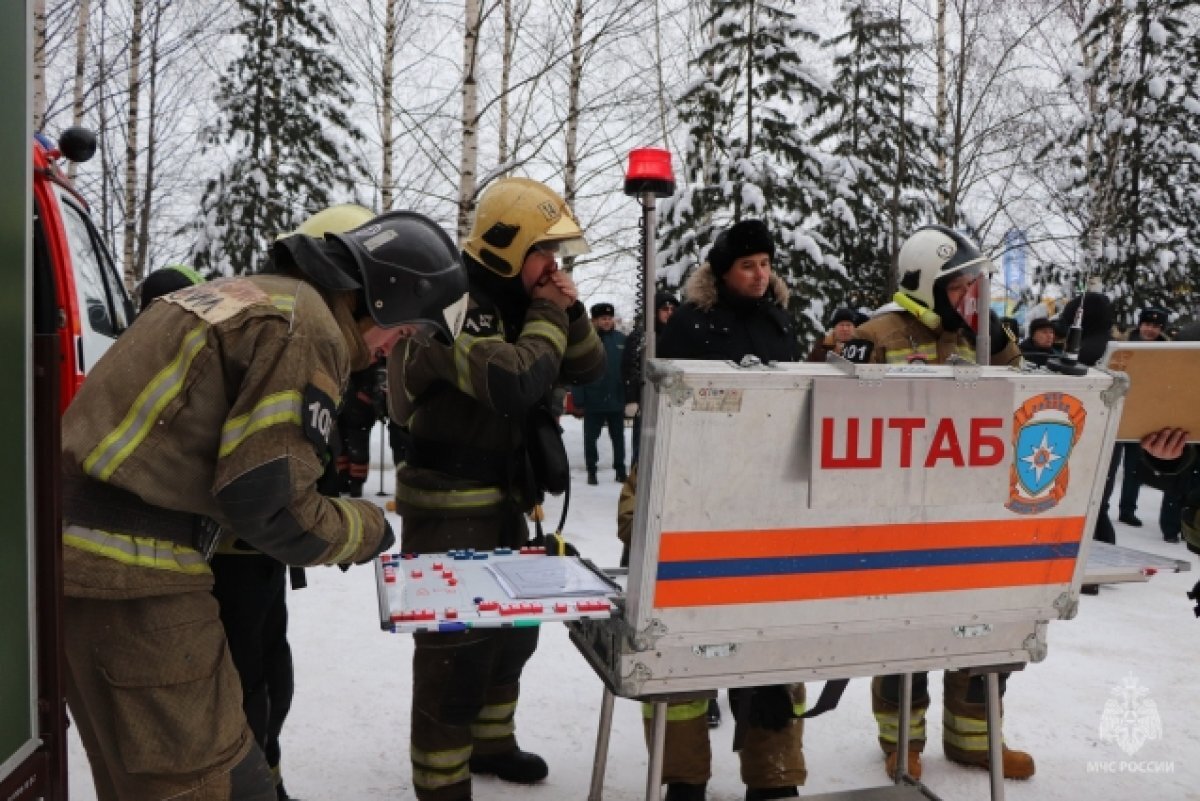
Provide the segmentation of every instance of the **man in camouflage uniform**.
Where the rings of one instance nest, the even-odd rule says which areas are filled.
[[[989,260],[957,231],[935,224],[917,230],[903,245],[899,254],[900,288],[894,300],[857,328],[855,338],[848,343],[843,354],[855,361],[892,364],[944,364],[954,354],[975,362],[974,332],[959,315],[957,307]],[[956,762],[979,767],[988,766],[985,684],[983,675],[972,677],[965,671],[945,671],[944,678],[943,746],[947,757]],[[878,723],[880,744],[885,754],[885,769],[890,777],[896,774],[899,725],[900,675],[874,677],[872,684],[872,706]],[[909,727],[910,743],[906,772],[917,779],[922,771],[920,756],[926,740],[925,715],[930,702],[927,689],[928,673],[913,673],[913,700]],[[1020,364],[1020,349],[993,313],[991,320],[990,364],[998,365]],[[1006,778],[1026,779],[1033,775],[1035,767],[1031,755],[1003,746],[1003,773]],[[1002,694],[1007,675],[1001,675]]]
[[[291,565],[364,563],[395,541],[380,509],[371,503],[327,499],[316,492],[334,411],[351,369],[366,364],[374,347],[390,348],[400,336],[431,326],[448,339],[457,333],[466,281],[451,239],[429,220],[409,212],[392,212],[346,234],[317,239],[299,234],[275,244],[278,274],[221,280],[184,289],[152,303],[93,369],[63,419],[64,632],[68,705],[87,752],[100,801],[157,799],[275,801],[276,789],[241,706],[239,683],[220,621],[207,558],[222,530]]]
[[[388,381],[392,420],[407,424],[411,437],[407,464],[398,471],[396,505],[403,519],[402,551],[432,554],[460,548],[488,549],[523,546],[528,536],[524,515],[534,507],[538,488],[528,479],[524,426],[531,409],[548,399],[556,382],[589,382],[604,374],[605,354],[569,276],[558,269],[556,258],[587,251],[582,232],[564,201],[546,186],[524,178],[498,180],[482,196],[463,252],[470,283],[470,301],[463,330],[452,345],[406,350],[403,357],[389,360]],[[424,801],[460,801],[471,798],[471,773],[490,773],[509,781],[528,783],[541,780],[549,772],[542,758],[518,748],[514,720],[521,670],[537,645],[538,628],[512,628],[448,634],[415,634],[410,752],[416,797]]]

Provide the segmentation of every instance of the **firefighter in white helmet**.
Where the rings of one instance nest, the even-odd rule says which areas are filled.
[[[558,258],[585,252],[584,234],[563,199],[543,184],[524,178],[499,179],[482,194],[463,253],[470,284],[470,302],[463,330],[452,345],[407,350],[388,361],[388,385],[392,419],[407,421],[411,436],[407,463],[397,473],[396,506],[403,519],[401,547],[404,552],[435,553],[468,548],[483,550],[524,545],[528,536],[525,514],[534,508],[541,490],[528,469],[526,430],[533,411],[548,399],[556,383],[590,382],[604,374],[605,354],[569,275],[558,267]],[[493,774],[504,780],[522,783],[540,782],[549,772],[543,758],[518,748],[514,723],[522,668],[537,646],[537,627],[415,635],[410,753],[415,796],[422,801],[463,801],[472,797],[471,773]]]
[[[276,801],[276,788],[241,706],[241,691],[218,614],[208,557],[222,535],[237,538],[283,562],[299,565],[364,563],[395,542],[381,509],[372,503],[323,498],[314,487],[323,470],[333,415],[351,369],[366,365],[374,347],[390,348],[403,335],[454,337],[460,325],[467,281],[453,242],[434,222],[410,212],[390,212],[344,234],[287,237],[274,245],[275,274],[218,280],[174,292],[151,303],[93,369],[62,420],[63,486],[64,637],[67,701],[89,759],[99,800],[202,797],[216,801]]]
[[[954,354],[976,362],[975,335],[957,309],[975,279],[988,280],[990,261],[969,240],[954,230],[937,224],[918,229],[904,242],[899,255],[900,289],[894,301],[858,328],[847,353],[860,362],[899,364],[913,363],[944,364]],[[943,747],[948,758],[957,763],[988,767],[985,685],[983,676],[970,677],[966,671],[945,671],[944,678]],[[899,727],[898,711],[900,675],[874,677],[872,684],[872,705],[878,724],[878,740],[885,753],[885,768],[889,776],[895,776]],[[922,769],[920,758],[926,739],[925,715],[930,702],[927,687],[927,672],[913,675],[913,701],[909,728],[910,748],[906,772],[919,779]],[[999,365],[1020,364],[1020,350],[994,313],[991,313],[989,363]],[[1003,747],[1003,771],[1006,778],[1025,779],[1033,775],[1035,767],[1030,754]],[[1002,693],[1007,676],[1001,678]]]

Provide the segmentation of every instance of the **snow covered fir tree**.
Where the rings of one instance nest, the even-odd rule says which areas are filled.
[[[352,99],[351,79],[339,61],[330,54],[333,26],[312,0],[237,0],[238,21],[231,31],[244,46],[220,80],[216,100],[220,116],[206,131],[207,147],[226,151],[231,158],[219,176],[208,181],[201,203],[201,217],[193,226],[197,239],[193,247],[193,262],[198,269],[233,274],[256,272],[261,267],[274,237],[290,230],[310,214],[330,205],[339,189],[352,190],[353,180],[363,169],[349,155],[346,141],[361,138],[348,114]]]
[[[804,59],[800,47],[818,42],[818,34],[799,22],[793,4],[752,0],[715,0],[702,27],[708,37],[692,65],[694,79],[677,100],[678,120],[687,133],[682,173],[676,195],[663,204],[659,235],[660,259],[668,286],[680,286],[689,270],[700,264],[717,234],[736,220],[761,218],[771,230],[778,248],[774,266],[791,288],[790,307],[801,339],[809,343],[825,328],[825,310],[845,298],[846,278],[840,263],[816,229],[816,214],[832,200],[824,182],[824,158],[807,133],[812,120],[835,102],[829,83]]]
[[[895,256],[904,239],[911,231],[934,216],[930,201],[936,194],[938,183],[933,157],[935,145],[933,132],[912,107],[920,91],[912,76],[915,45],[911,42],[905,21],[897,16],[886,16],[876,8],[878,4],[859,1],[845,6],[846,31],[825,44],[840,51],[835,58],[833,88],[838,100],[825,125],[814,135],[814,143],[832,148],[826,179],[833,198],[822,213],[817,230],[849,276],[849,291],[842,305],[873,310],[889,301],[897,286]]]
[[[1077,217],[1081,263],[1051,265],[1044,277],[1050,281],[1076,287],[1087,277],[1113,299],[1120,325],[1134,325],[1139,310],[1151,305],[1172,309],[1185,307],[1200,284],[1200,150],[1196,133],[1200,128],[1200,38],[1193,0],[1141,0],[1104,5],[1087,21],[1080,41],[1084,57],[1076,82],[1078,92],[1087,98],[1086,113],[1048,151],[1069,162],[1070,172],[1061,189],[1064,206]]]

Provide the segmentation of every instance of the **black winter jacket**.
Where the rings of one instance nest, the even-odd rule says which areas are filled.
[[[728,292],[707,263],[688,279],[684,289],[684,303],[675,311],[656,343],[656,356],[663,358],[741,361],[745,355],[754,355],[764,362],[790,362],[799,360],[799,350],[792,319],[786,310],[788,291],[785,283],[776,275],[772,275],[770,287],[763,298],[754,300],[737,297]]]

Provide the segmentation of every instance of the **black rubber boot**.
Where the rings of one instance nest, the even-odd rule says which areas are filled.
[[[786,787],[764,788],[747,788],[745,796],[745,801],[769,801],[772,799],[779,799],[797,797],[799,796],[798,789],[794,786],[784,786]]]
[[[473,754],[470,759],[470,771],[474,773],[494,775],[505,781],[523,784],[530,784],[538,782],[546,778],[548,774],[547,763],[538,755],[515,748],[511,751],[499,754],[483,755]]]
[[[667,792],[664,801],[706,801],[706,784],[691,784],[679,782],[667,783]]]
[[[598,485],[598,480],[597,475],[595,471],[589,471],[587,483],[590,485]]]

